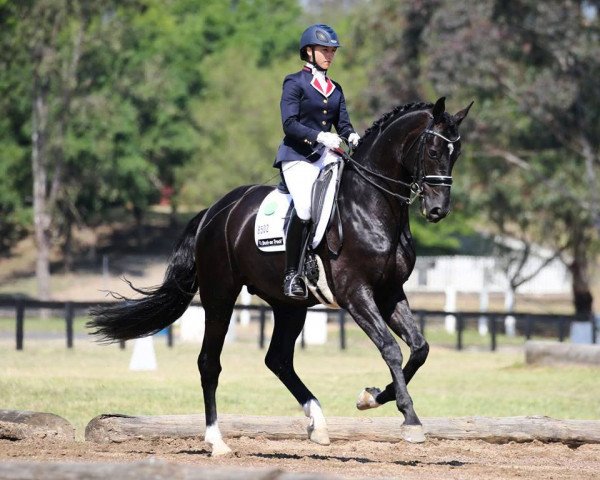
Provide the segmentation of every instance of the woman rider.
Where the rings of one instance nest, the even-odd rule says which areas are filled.
[[[341,86],[327,77],[327,72],[340,45],[335,31],[329,25],[317,24],[307,28],[301,36],[300,45],[300,58],[306,62],[301,71],[287,76],[284,80],[280,107],[285,136],[278,150],[274,166],[280,168],[286,184],[294,203],[296,214],[290,219],[286,241],[286,260],[284,284],[284,295],[294,298],[303,299],[307,297],[307,290],[302,277],[302,268],[299,264],[303,249],[307,242],[311,217],[311,200],[312,186],[322,168],[339,159],[331,150],[339,148],[343,138],[356,147],[360,138],[353,128],[346,109],[345,100]],[[337,134],[330,132],[332,126],[336,128]]]

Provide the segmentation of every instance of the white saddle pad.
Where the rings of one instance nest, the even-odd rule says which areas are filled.
[[[285,242],[284,223],[289,210],[292,199],[290,194],[283,194],[279,190],[275,189],[265,197],[260,206],[257,215],[255,223],[255,241],[256,245],[261,251],[268,252],[276,252],[285,250]]]
[[[284,227],[285,219],[288,214],[292,200],[291,195],[282,193],[275,188],[275,189],[266,196],[259,207],[255,223],[255,242],[259,250],[266,252],[276,252],[285,251],[285,236]],[[333,169],[333,173],[332,178],[327,188],[323,208],[315,231],[315,235],[310,248],[316,248],[322,240],[330,219],[334,202],[339,167],[336,164]]]

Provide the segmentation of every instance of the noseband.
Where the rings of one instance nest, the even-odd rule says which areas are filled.
[[[446,186],[451,187],[453,181],[452,176],[434,175],[422,175],[423,170],[425,138],[426,135],[433,135],[438,137],[447,142],[447,146],[449,151],[449,156],[453,154],[454,148],[453,144],[460,140],[460,135],[453,139],[449,139],[432,129],[433,123],[433,119],[429,124],[412,143],[405,155],[409,154],[415,144],[419,143],[418,152],[418,159],[417,168],[411,183],[409,183],[391,178],[373,171],[356,162],[353,158],[341,149],[337,151],[348,163],[355,167],[355,171],[367,182],[384,192],[400,200],[404,203],[410,205],[417,198],[423,195],[423,184],[427,184],[433,186]],[[390,183],[406,187],[411,190],[411,196],[407,197],[387,189],[373,180],[368,178],[365,173]]]

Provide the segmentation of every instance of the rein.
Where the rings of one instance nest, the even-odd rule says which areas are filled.
[[[413,203],[414,199],[417,198],[418,194],[414,189],[415,185],[411,184],[382,175],[372,171],[357,162],[348,154],[342,151],[342,157],[354,167],[357,174],[367,182],[380,190],[396,198],[409,205]],[[396,184],[410,188],[415,195],[408,197],[401,195],[386,188],[367,177],[363,172],[388,182]],[[339,153],[336,149],[336,153]]]

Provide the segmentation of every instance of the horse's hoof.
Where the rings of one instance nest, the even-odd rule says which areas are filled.
[[[381,405],[375,399],[382,391],[375,387],[368,387],[363,390],[359,395],[356,404],[357,409],[361,410],[365,410],[379,407]]]
[[[401,430],[401,435],[404,440],[410,443],[425,443],[426,439],[422,425],[402,425]]]
[[[223,442],[220,443],[212,444],[212,448],[211,457],[218,457],[228,455],[232,453],[232,450]]]
[[[316,429],[311,426],[307,427],[308,435],[309,440],[315,443],[322,445],[330,445],[330,440],[327,429],[321,428]]]

